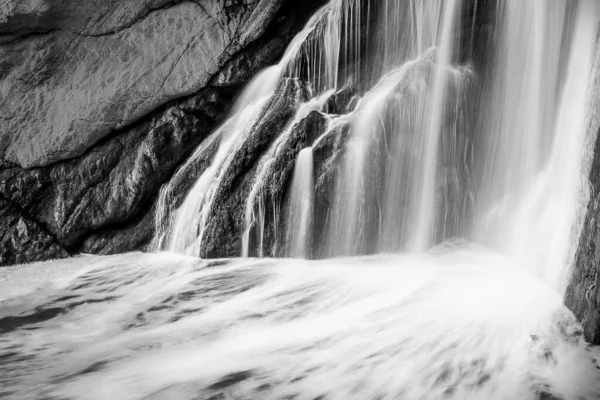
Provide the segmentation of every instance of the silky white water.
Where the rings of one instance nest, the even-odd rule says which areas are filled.
[[[313,157],[312,148],[309,147],[301,151],[298,156],[298,160],[295,167],[293,179],[294,185],[291,190],[290,203],[290,223],[288,227],[286,242],[288,247],[287,252],[288,256],[295,258],[307,258],[309,244],[311,239],[310,234],[310,230],[312,222],[312,209],[313,205],[312,188],[314,184],[313,179]]]
[[[568,49],[561,48],[562,40],[568,30],[563,19],[568,5],[563,2],[524,2],[520,6],[508,1],[506,13],[517,15],[506,20],[507,36],[501,50],[502,59],[500,63],[497,90],[490,104],[491,110],[484,124],[494,139],[488,143],[484,153],[487,160],[483,165],[482,213],[476,225],[475,238],[508,254],[515,259],[534,268],[534,273],[559,290],[564,290],[569,272],[565,267],[578,232],[575,223],[583,192],[586,188],[587,170],[582,169],[588,122],[587,107],[592,75],[594,45],[598,28],[598,3],[590,1],[580,2]],[[563,86],[557,86],[562,81],[557,77],[564,72]]]
[[[170,253],[78,258],[62,269],[48,263],[0,270],[1,307],[0,364],[1,396],[6,398],[107,399],[223,399],[350,399],[537,399],[541,392],[562,399],[596,399],[600,394],[598,371],[591,352],[582,340],[580,328],[555,291],[515,267],[502,257],[477,248],[456,244],[419,256],[379,256],[321,261],[267,260],[204,261]],[[30,278],[51,269],[56,273],[42,282]]]
[[[595,0],[500,0],[496,2],[456,0],[333,0],[318,11],[290,45],[280,63],[259,73],[242,92],[224,121],[162,189],[157,207],[153,254],[134,253],[105,257],[92,256],[0,269],[0,399],[353,399],[456,400],[600,399],[597,349],[586,346],[581,327],[562,302],[586,200],[589,151],[597,130],[590,98],[597,98],[599,55],[595,54],[600,8]],[[221,203],[220,190],[241,153],[261,132],[264,121],[281,112],[280,95],[291,86],[290,113],[240,178],[238,210]],[[236,241],[241,259],[201,260],[219,207],[237,223]],[[171,204],[178,179],[191,174],[196,181],[180,203]],[[307,132],[301,127],[311,119],[320,130]],[[481,30],[474,29],[488,13],[492,17]],[[252,259],[249,255],[291,257]],[[477,45],[486,28],[490,37]]]

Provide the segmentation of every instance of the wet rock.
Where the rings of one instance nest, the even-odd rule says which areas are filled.
[[[96,233],[93,233],[88,236],[80,247],[79,252],[83,253],[92,254],[107,255],[124,253],[136,249],[143,249],[149,244],[153,237],[154,231],[154,208],[143,216],[142,220],[131,223],[126,227],[119,226],[112,229],[109,227],[103,229]]]
[[[497,0],[468,0],[463,4],[461,19],[461,25],[462,33],[460,46],[461,50],[458,55],[460,64],[467,64],[472,63],[476,70],[483,70],[485,65],[490,62],[495,55],[489,50],[498,39],[495,25],[498,9]]]
[[[537,392],[536,396],[537,400],[563,400],[562,398],[554,396],[554,395],[544,390],[541,390]]]
[[[356,86],[354,82],[350,81],[349,80],[343,88],[332,95],[326,104],[325,111],[330,114],[346,114],[352,111],[355,107],[357,103],[356,90]]]
[[[0,232],[0,265],[13,264],[57,258],[64,258],[68,256],[68,252],[41,226],[35,222],[27,218],[13,205],[0,195],[0,219],[2,222],[2,229]]]
[[[144,210],[158,191],[161,184],[169,178],[183,157],[192,151],[195,144],[205,138],[214,122],[207,114],[202,117],[187,114],[174,106],[167,109],[162,115],[94,148],[84,156],[74,160],[57,163],[50,167],[24,170],[17,167],[0,172],[0,192],[14,203],[18,204],[29,214],[45,225],[61,244],[75,250],[88,232],[117,227]],[[203,105],[209,105],[211,94],[206,91],[199,95],[205,98]]]

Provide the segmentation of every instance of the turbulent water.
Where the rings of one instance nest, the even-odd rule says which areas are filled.
[[[497,255],[456,244],[421,256],[377,256],[323,261],[271,260],[204,261],[170,253],[81,258],[65,262],[26,266],[0,271],[0,291],[5,298],[1,308],[0,365],[1,395],[14,398],[83,399],[393,399],[536,399],[542,393],[564,399],[595,399],[600,393],[597,369],[572,314],[565,309],[558,294]]]
[[[600,8],[594,0],[380,0],[333,0],[316,13],[290,45],[281,61],[257,75],[238,98],[227,119],[195,152],[160,194],[151,254],[136,253],[106,257],[86,257],[0,269],[0,397],[44,399],[442,399],[505,400],[548,399],[583,400],[600,399],[600,378],[594,350],[584,342],[581,327],[561,302],[586,200],[590,147],[600,122],[592,117],[589,88],[598,75],[600,54],[595,50]],[[220,253],[243,258],[208,261],[198,257]],[[192,176],[194,183],[183,197],[177,183]]]

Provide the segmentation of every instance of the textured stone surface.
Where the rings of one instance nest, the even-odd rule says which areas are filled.
[[[80,155],[113,130],[125,127],[171,99],[191,94],[204,87],[232,56],[261,35],[281,5],[281,0],[242,1],[208,0],[167,2],[163,0],[129,1],[124,2],[95,0],[91,3],[79,1],[5,1],[1,2],[0,32],[6,33],[0,44],[0,158],[23,167],[41,166]]]
[[[153,10],[168,4],[172,0],[84,0],[63,0],[59,1],[29,0],[1,0],[0,5],[0,33],[17,34],[36,32],[47,32],[53,30],[63,30],[89,36],[94,36],[116,32],[129,26]]]
[[[300,9],[290,1],[286,1],[268,26],[264,26],[264,11],[253,7],[254,13],[261,11],[255,21],[254,14],[244,23],[252,25],[263,33],[237,53],[227,55],[228,59],[193,95],[186,97],[187,91],[178,92],[179,99],[168,102],[124,129],[110,131],[110,135],[101,139],[77,157],[56,162],[50,165],[25,169],[13,162],[0,161],[0,195],[2,200],[0,218],[3,229],[0,241],[0,265],[66,256],[81,252],[108,254],[144,249],[153,236],[155,205],[161,185],[173,179],[177,190],[168,200],[175,206],[181,202],[187,191],[206,166],[201,163],[190,170],[185,177],[174,173],[222,121],[237,94],[260,69],[276,62],[295,33],[299,31],[307,19],[322,2],[309,1]],[[38,29],[31,21],[28,28],[22,28],[21,33]],[[149,12],[158,15],[174,4],[168,3],[164,9]],[[212,10],[224,2],[211,2]],[[82,71],[91,66],[82,62]],[[226,9],[229,14],[235,11],[235,7]],[[78,131],[77,135],[85,135],[86,131]],[[208,152],[205,162],[211,157]]]
[[[149,122],[142,123],[126,134],[118,136],[95,147],[83,157],[55,164],[50,167],[25,170],[18,167],[9,168],[0,172],[0,192],[13,203],[18,204],[30,215],[34,215],[60,243],[72,249],[76,249],[87,233],[102,229],[117,228],[149,206],[152,197],[159,189],[161,184],[168,179],[184,156],[193,150],[194,144],[203,139],[209,132],[208,128],[216,122],[210,118],[211,106],[218,107],[218,100],[215,90],[206,90],[196,96],[204,98],[198,109],[203,110],[204,115],[187,114],[176,107],[170,107],[161,115]]]
[[[56,258],[63,258],[68,256],[66,250],[56,243],[54,239],[41,227],[36,223],[28,218],[15,206],[5,199],[0,196],[0,221],[2,221],[2,230],[0,230],[0,265],[7,264],[14,264]]]

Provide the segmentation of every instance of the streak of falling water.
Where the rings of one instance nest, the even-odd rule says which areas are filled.
[[[337,184],[332,210],[333,217],[328,236],[328,256],[348,255],[361,253],[361,241],[365,240],[364,226],[369,222],[364,219],[366,203],[373,204],[373,197],[377,195],[368,189],[366,185],[370,179],[366,172],[370,164],[369,154],[372,146],[373,135],[378,133],[377,129],[380,124],[381,116],[380,112],[385,109],[390,97],[396,89],[410,78],[409,74],[413,67],[418,66],[418,61],[411,61],[384,76],[378,84],[370,91],[361,100],[352,116],[352,131],[353,135],[348,143],[344,166]]]
[[[439,141],[440,143],[448,80],[448,73],[445,68],[452,63],[455,40],[455,31],[460,24],[457,20],[462,2],[458,0],[448,0],[444,4],[441,34],[439,41],[438,50],[431,91],[426,110],[427,119],[425,132],[424,145],[422,152],[422,163],[417,165],[417,175],[422,181],[422,185],[414,193],[417,197],[415,203],[420,205],[420,209],[416,210],[417,216],[415,230],[411,236],[408,249],[414,251],[424,251],[433,245],[434,236],[436,208],[437,170],[439,154]]]
[[[500,43],[493,71],[494,75],[491,85],[492,97],[489,101],[488,110],[485,117],[481,164],[482,174],[480,207],[483,211],[480,219],[484,222],[477,227],[476,238],[490,237],[489,244],[498,248],[505,247],[504,239],[509,229],[505,224],[510,224],[511,216],[527,190],[533,184],[540,169],[545,163],[554,132],[555,100],[559,90],[561,44],[566,32],[565,20],[568,2],[560,1],[529,1],[523,2],[506,0],[500,3]]]
[[[384,46],[384,59],[393,54],[396,58],[395,67],[385,64],[390,69],[370,91],[366,93],[353,114],[352,136],[348,144],[344,164],[334,195],[326,256],[365,254],[379,251],[424,250],[433,244],[433,233],[436,221],[437,174],[440,142],[443,129],[451,130],[456,121],[446,121],[446,97],[449,85],[457,86],[463,78],[463,70],[453,66],[456,32],[460,28],[459,13],[462,2],[458,0],[444,2],[431,2],[426,6],[420,2],[410,2],[410,10],[417,14],[409,19],[414,22],[414,31],[409,30],[411,40],[401,39],[395,36],[405,28],[398,24],[398,15],[390,9],[392,3],[385,2],[384,14],[385,26],[390,23],[389,13],[395,27],[383,38],[402,44],[404,51],[400,52]],[[441,29],[431,20],[441,15]],[[404,8],[395,7],[394,11],[407,12]],[[377,186],[378,181],[386,182],[385,187]],[[380,163],[388,164],[381,170]]]
[[[311,147],[303,149],[298,155],[298,159],[295,166],[290,195],[289,218],[286,243],[287,245],[287,255],[296,258],[305,258],[309,256],[309,248],[311,237],[311,229],[314,199],[313,198],[314,185],[313,178],[313,149]]]
[[[582,207],[578,204],[581,192],[585,190],[584,182],[587,178],[587,171],[581,169],[584,153],[588,120],[587,107],[593,60],[591,50],[594,46],[598,26],[594,4],[591,0],[581,2],[577,13],[573,44],[567,67],[567,74],[558,106],[558,113],[553,131],[553,141],[546,165],[537,175],[535,181],[528,189],[514,217],[512,234],[509,233],[509,253],[526,263],[535,267],[532,272],[560,292],[564,292],[567,283],[569,270],[563,267],[569,262],[569,258],[578,238],[577,213]]]
[[[432,0],[428,1],[416,0],[401,1],[391,0],[385,0],[380,3],[373,3],[375,12],[379,14],[381,30],[374,32],[376,45],[375,54],[383,59],[384,73],[396,68],[403,62],[416,59],[436,44],[439,31],[439,24],[444,3],[442,0]]]
[[[582,208],[588,171],[582,168],[589,114],[587,110],[593,60],[592,56],[598,25],[598,16],[594,1],[580,1],[572,17],[565,2],[506,2],[504,37],[505,42],[501,48],[496,87],[498,91],[493,101],[488,122],[489,135],[484,163],[483,207],[485,214],[478,224],[475,239],[488,244],[521,262],[530,272],[561,292],[566,288],[569,270],[564,266],[569,264],[578,235],[577,214]],[[565,47],[564,37],[570,37],[569,45]],[[569,18],[574,18],[574,22],[569,24]],[[587,134],[595,135],[596,131]]]

